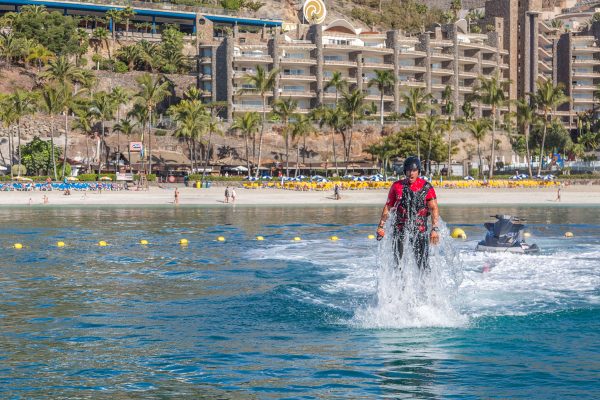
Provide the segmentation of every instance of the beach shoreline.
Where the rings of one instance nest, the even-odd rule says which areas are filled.
[[[237,198],[235,203],[224,203],[224,187],[214,187],[200,189],[172,186],[163,188],[153,187],[146,191],[127,190],[119,191],[85,192],[72,191],[71,195],[67,196],[61,191],[22,191],[0,192],[0,206],[149,206],[170,205],[175,207],[174,200],[175,187],[179,189],[180,195],[179,206],[213,206],[217,207],[248,206],[350,206],[360,205],[382,206],[387,198],[388,189],[356,190],[348,190],[342,191],[340,200],[334,200],[333,191],[298,191],[268,188],[252,189],[237,188]],[[459,205],[485,206],[490,205],[527,205],[548,206],[571,205],[600,206],[600,185],[572,185],[561,188],[561,201],[557,203],[557,188],[498,188],[436,189],[440,206]],[[48,196],[48,203],[44,205],[43,196]]]

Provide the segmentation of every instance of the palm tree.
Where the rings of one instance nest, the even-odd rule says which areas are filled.
[[[289,98],[285,99],[280,99],[276,101],[273,105],[273,113],[279,117],[282,123],[282,134],[284,138],[285,142],[286,166],[286,177],[289,177],[289,137],[291,132],[291,128],[289,125],[289,119],[293,116],[295,112],[298,107],[298,102]]]
[[[65,140],[63,154],[62,177],[64,179],[66,174],[67,154],[68,147],[69,125],[69,113],[80,109],[82,100],[81,97],[83,90],[74,93],[68,84],[60,85],[58,87],[61,93],[62,103],[62,111],[65,118]]]
[[[0,32],[0,57],[4,57],[9,69],[12,65],[13,60],[21,57],[23,53],[23,41],[19,39],[11,32]]]
[[[118,51],[116,55],[117,58],[126,64],[127,64],[129,71],[134,71],[137,62],[141,59],[142,55],[139,46],[135,45],[127,45],[121,47]]]
[[[344,134],[346,130],[342,130],[345,150],[345,160],[346,164],[345,169],[345,173],[347,173],[348,165],[350,158],[354,126],[356,121],[362,119],[364,116],[364,103],[365,93],[357,89],[356,89],[348,93],[344,93],[342,101],[342,106],[350,121],[348,137]]]
[[[125,36],[129,35],[129,27],[131,18],[136,14],[133,8],[129,6],[128,6],[121,10],[121,16],[125,21],[125,26],[126,24],[125,31]]]
[[[131,98],[131,94],[126,90],[119,86],[114,87],[110,93],[110,96],[115,105],[116,109],[116,120],[121,122],[121,106],[127,103]],[[118,166],[118,162],[120,155],[120,131],[116,131],[118,132],[117,139],[117,156],[115,160],[115,173]]]
[[[259,173],[261,160],[262,143],[266,118],[266,103],[267,94],[273,90],[278,72],[277,68],[270,71],[268,71],[260,65],[257,65],[255,74],[246,74],[245,79],[246,83],[253,87],[250,89],[243,89],[242,92],[252,92],[260,94],[262,101],[262,115],[261,128],[259,136],[258,156],[257,167],[255,174],[257,178]]]
[[[375,70],[375,77],[371,78],[368,84],[368,87],[376,86],[380,93],[380,123],[383,128],[384,122],[384,96],[385,92],[393,87],[396,80],[393,71],[387,70],[379,71],[381,70]]]
[[[55,57],[54,53],[49,50],[41,44],[37,44],[29,49],[29,53],[26,58],[27,63],[33,62],[37,64],[38,72],[41,71],[41,67],[46,64]]]
[[[108,40],[109,33],[108,30],[103,27],[95,28],[90,39],[91,44],[94,48],[97,55],[98,51],[101,47],[104,42],[108,53],[109,59],[111,58],[110,48]],[[99,69],[99,66],[96,67]]]
[[[321,128],[325,125],[329,126],[331,130],[332,146],[332,153],[336,174],[338,174],[338,168],[336,151],[335,136],[336,133],[343,133],[349,123],[348,114],[340,107],[336,107],[333,109],[326,107],[322,107],[312,111],[312,119],[318,121]]]
[[[108,158],[109,156],[105,138],[106,134],[105,123],[113,119],[115,111],[117,107],[110,93],[103,91],[101,91],[94,94],[91,104],[90,110],[101,123],[101,132],[100,139],[98,143],[98,153],[99,157],[98,174],[101,174],[102,160],[106,163],[108,168],[109,161]]]
[[[426,93],[423,88],[410,88],[408,93],[402,95],[402,100],[406,105],[403,115],[406,118],[415,120],[414,121],[415,132],[417,136],[416,140],[417,146],[417,157],[420,157],[420,137],[418,137],[419,133],[419,116],[429,110],[431,106],[430,103],[433,95]]]
[[[255,112],[247,112],[242,115],[235,118],[230,128],[232,130],[240,130],[245,140],[245,151],[248,174],[249,178],[251,174],[250,164],[249,151],[249,138],[254,136],[257,131],[258,131],[260,122],[260,115]]]
[[[111,37],[113,48],[114,46],[117,24],[121,22],[122,18],[122,14],[120,10],[116,9],[109,9],[105,14],[107,18],[111,21]],[[109,52],[109,59],[110,57],[110,50]]]
[[[506,86],[509,82],[505,81],[501,81],[499,75],[489,78],[481,77],[479,79],[480,85],[477,89],[477,98],[491,107],[492,121],[492,130],[491,151],[489,175],[489,179],[492,179],[495,166],[495,144],[496,121],[498,117],[498,109],[507,102],[505,91]]]
[[[206,121],[205,130],[208,131],[208,141],[206,147],[206,151],[203,170],[202,179],[203,180],[205,179],[206,173],[207,168],[210,157],[210,151],[211,147],[212,135],[215,134],[222,136],[224,131],[222,131],[220,122],[213,116],[207,114],[208,121]]]
[[[113,130],[123,134],[127,137],[130,137],[136,127],[137,123],[132,121],[128,118],[124,119],[120,119],[118,123],[114,125]],[[130,166],[130,172],[132,172],[132,166],[131,157],[130,146],[127,146],[128,152],[128,158]]]
[[[424,118],[421,122],[420,128],[422,132],[426,134],[428,139],[428,149],[427,156],[425,164],[426,170],[426,174],[429,174],[431,171],[430,158],[431,156],[432,144],[434,136],[438,133],[441,128],[440,123],[440,117],[436,115],[429,115]]]
[[[62,91],[54,85],[47,84],[42,88],[41,93],[40,109],[44,112],[49,115],[51,122],[50,136],[51,148],[51,154],[54,179],[58,179],[54,149],[55,118],[56,115],[60,113],[63,107],[62,102]]]
[[[73,122],[72,127],[84,133],[86,140],[86,150],[87,172],[91,171],[91,159],[89,149],[89,139],[94,130],[94,121],[95,117],[93,113],[87,108],[83,107],[75,110],[75,118]]]
[[[529,145],[530,127],[535,122],[536,116],[535,112],[533,108],[526,99],[521,99],[516,101],[516,112],[517,122],[518,126],[522,128],[525,139],[526,150],[526,154],[529,176],[533,176],[531,162],[531,157]]]
[[[335,105],[338,106],[338,98],[340,93],[347,89],[348,85],[347,79],[343,78],[342,73],[338,71],[334,71],[331,78],[325,85],[323,89],[325,91],[332,87],[335,88]]]
[[[152,173],[151,144],[151,127],[152,115],[156,108],[156,106],[170,94],[170,82],[161,76],[154,78],[149,74],[146,73],[136,79],[139,87],[139,90],[135,97],[137,102],[143,105],[147,109],[148,117],[148,124],[147,128],[148,136],[148,147],[149,173]]]
[[[544,126],[540,150],[540,161],[537,174],[541,175],[542,163],[544,155],[544,149],[550,112],[555,110],[559,106],[568,102],[569,98],[565,96],[562,83],[560,83],[556,86],[554,86],[551,80],[544,81],[540,79],[538,82],[538,87],[536,92],[533,96],[534,102],[538,109],[542,110],[544,115],[543,126]]]
[[[9,128],[8,137],[9,153],[11,169],[11,178],[15,176],[12,167],[15,161],[14,143],[10,129],[17,121],[17,117],[10,101],[10,96],[0,93],[0,120],[5,128]]]
[[[490,124],[489,120],[485,118],[481,118],[470,121],[466,123],[466,127],[476,141],[477,143],[477,149],[479,160],[479,179],[483,174],[483,165],[481,153],[481,149],[480,144],[485,138],[490,128]]]
[[[310,117],[303,115],[297,115],[295,120],[292,124],[291,129],[291,133],[293,140],[296,140],[296,147],[297,151],[296,166],[295,177],[299,176],[298,175],[298,170],[300,147],[299,143],[301,138],[303,140],[303,147],[304,151],[303,156],[303,163],[305,163],[306,145],[306,138],[310,135],[316,131],[313,125]]]
[[[200,101],[196,100],[184,100],[179,103],[170,107],[168,111],[173,117],[177,125],[175,132],[176,137],[184,138],[188,142],[188,146],[190,150],[191,170],[196,170],[195,166],[196,156],[196,143],[200,137],[201,133],[208,118],[208,114]]]
[[[61,56],[49,61],[44,72],[42,72],[41,77],[46,80],[61,85],[69,84],[78,82],[80,83],[84,81],[86,76],[82,69],[78,67],[65,56]]]
[[[35,112],[36,100],[37,102],[36,96],[31,92],[20,89],[16,89],[9,97],[9,102],[16,116],[17,130],[17,139],[18,161],[19,167],[18,176],[20,176],[21,168],[21,122],[22,118]]]

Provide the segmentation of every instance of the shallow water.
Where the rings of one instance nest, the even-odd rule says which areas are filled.
[[[107,398],[416,398],[594,398],[600,389],[600,208],[563,207],[491,208],[442,207],[442,216],[450,227],[461,226],[470,238],[466,241],[444,240],[431,261],[435,282],[418,293],[407,292],[401,281],[385,280],[385,244],[367,239],[377,221],[381,209],[371,207],[289,208],[31,208],[1,208],[0,316],[0,397]],[[473,248],[484,233],[482,223],[498,212],[527,216],[531,240],[541,246],[542,254],[534,256],[474,253]],[[184,249],[178,245],[180,237],[191,242]],[[67,248],[56,249],[58,239],[67,242]],[[100,239],[110,243],[105,249],[95,245]],[[10,247],[15,241],[26,247],[18,251]],[[219,234],[228,238],[224,244],[214,240]],[[150,246],[139,246],[139,239],[149,239]],[[563,238],[565,230],[575,233],[572,239]],[[257,234],[266,237],[262,243],[253,240]],[[341,240],[329,241],[331,234]],[[290,241],[300,235],[302,242]]]

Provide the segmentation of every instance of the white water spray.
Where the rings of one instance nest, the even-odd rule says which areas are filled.
[[[393,248],[393,224],[396,218],[393,212],[388,217],[385,229],[387,233],[378,246],[377,265],[377,289],[373,303],[358,310],[355,315],[354,322],[361,327],[372,328],[446,327],[463,326],[467,321],[467,317],[460,314],[456,299],[458,288],[462,280],[462,268],[457,252],[453,249],[446,224],[439,218],[440,240],[438,245],[430,245],[429,263],[430,271],[421,270],[418,266],[407,236],[404,240],[404,255],[397,266]]]

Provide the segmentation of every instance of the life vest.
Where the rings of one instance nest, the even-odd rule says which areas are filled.
[[[396,205],[396,223],[399,228],[404,229],[417,230],[422,233],[427,230],[427,219],[430,214],[429,209],[426,203],[426,198],[427,194],[432,187],[429,182],[425,182],[422,188],[416,191],[412,191],[410,188],[410,184],[407,185],[403,184],[402,195]]]

